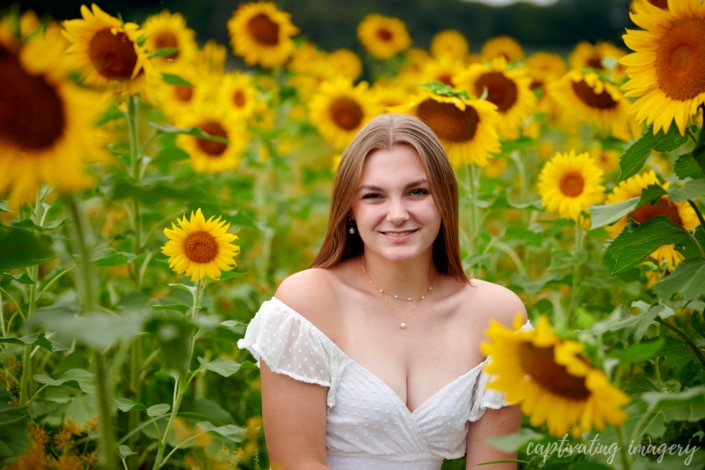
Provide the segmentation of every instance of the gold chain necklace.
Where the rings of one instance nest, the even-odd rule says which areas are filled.
[[[407,328],[407,321],[412,314],[418,307],[421,301],[423,301],[432,290],[432,285],[435,278],[435,272],[428,287],[420,297],[406,297],[407,302],[414,302],[414,306],[408,311],[406,315],[402,318],[388,299],[387,296],[391,296],[395,299],[399,300],[400,296],[378,287],[369,275],[365,267],[364,261],[361,260],[360,266],[368,281],[372,287],[382,295],[382,298],[390,311],[396,316],[400,323],[400,328],[403,329]]]

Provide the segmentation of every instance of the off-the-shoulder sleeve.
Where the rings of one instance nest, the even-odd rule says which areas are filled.
[[[238,348],[249,350],[259,364],[262,359],[273,372],[286,375],[298,381],[315,384],[334,389],[339,375],[341,357],[334,343],[308,320],[277,299],[273,298],[264,302],[248,326],[244,337],[238,341]],[[329,406],[332,406],[332,397],[329,391]]]
[[[482,417],[487,409],[500,409],[508,405],[503,392],[489,388],[487,385],[492,376],[486,373],[484,369],[484,365],[492,360],[490,356],[484,360],[482,369],[477,379],[473,393],[473,399],[469,421],[477,421]],[[528,320],[522,327],[520,331],[529,330],[534,328]]]

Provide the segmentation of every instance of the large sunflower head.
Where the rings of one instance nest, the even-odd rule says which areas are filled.
[[[577,221],[581,214],[588,212],[589,206],[603,201],[605,188],[602,183],[603,171],[587,153],[576,154],[572,151],[566,154],[558,152],[555,156],[544,165],[538,177],[537,189],[543,204],[549,212],[557,213],[561,217]]]
[[[463,72],[452,79],[457,88],[466,90],[473,96],[479,97],[485,95],[487,100],[495,104],[500,115],[498,126],[500,136],[510,139],[516,139],[523,124],[534,112],[538,97],[531,91],[531,78],[524,68],[514,67],[508,67],[504,57],[498,57],[489,64],[481,63],[472,64]]]
[[[594,72],[585,72],[574,69],[565,74],[562,78],[550,84],[549,92],[553,97],[558,106],[558,112],[562,121],[569,127],[582,123],[588,124],[621,140],[627,141],[639,135],[640,129],[638,124],[629,113],[629,102],[617,86],[601,78],[599,74]]]
[[[378,104],[369,90],[367,82],[361,82],[354,86],[351,81],[341,77],[329,81],[323,82],[318,91],[311,99],[309,105],[309,113],[311,122],[315,125],[322,136],[337,148],[343,148],[348,145],[353,138],[366,123],[380,111]]]
[[[357,30],[358,39],[367,52],[373,57],[382,60],[387,60],[408,49],[412,43],[404,22],[398,18],[386,16],[375,13],[365,16],[359,24]]]
[[[68,77],[69,70],[65,64],[64,44],[51,33],[35,33],[20,42],[7,30],[9,23],[1,22],[0,27],[0,80],[3,89],[0,98],[0,198],[7,196],[11,207],[16,207],[22,202],[34,200],[38,186],[46,184],[56,187],[59,191],[72,191],[90,186],[93,182],[84,172],[84,157],[96,158],[102,155],[98,145],[95,123],[102,108],[103,100],[73,83]]]
[[[148,52],[153,53],[167,49],[173,51],[154,59],[159,68],[180,62],[192,62],[197,52],[198,48],[195,38],[195,31],[187,27],[186,19],[179,13],[171,13],[166,10],[161,13],[149,16],[142,25],[143,35],[145,39],[144,46]]]
[[[228,232],[230,224],[212,215],[207,221],[199,208],[195,213],[191,212],[190,219],[185,216],[177,220],[179,227],[172,223],[172,227],[163,229],[168,240],[162,248],[162,253],[169,256],[169,266],[178,274],[183,273],[193,281],[202,280],[207,277],[216,280],[220,278],[222,271],[229,271],[236,266],[235,257],[240,253],[240,247],[232,243],[239,237]]]
[[[665,194],[654,204],[644,204],[612,225],[607,227],[608,235],[614,239],[623,231],[627,224],[628,219],[632,219],[638,223],[642,223],[656,216],[664,216],[674,223],[682,226],[687,230],[695,230],[699,224],[697,215],[688,203],[683,203],[670,200]],[[635,197],[640,197],[642,193],[648,186],[657,185],[667,190],[669,184],[661,182],[653,170],[649,170],[643,173],[634,175],[619,183],[605,199],[605,204],[612,204]],[[674,245],[663,245],[650,255],[659,262],[666,261],[671,268],[682,260],[682,256],[675,249]]]
[[[457,168],[464,164],[475,164],[482,167],[487,166],[492,157],[500,152],[501,147],[496,128],[498,117],[495,105],[488,101],[477,99],[467,99],[458,94],[440,94],[430,91],[426,91],[419,94],[408,103],[397,108],[398,111],[413,114],[425,122],[434,132],[442,143],[453,166]]]
[[[606,424],[619,425],[626,420],[627,415],[622,409],[629,401],[628,396],[612,385],[602,371],[593,366],[587,357],[581,354],[584,349],[583,343],[559,338],[551,328],[548,319],[544,316],[539,317],[535,330],[522,328],[521,316],[517,315],[513,329],[508,328],[493,320],[485,333],[489,341],[481,344],[482,352],[491,359],[484,369],[492,378],[487,386],[505,393],[506,400],[510,403],[518,403],[532,426],[546,425],[550,434],[560,438],[570,431],[573,436],[596,429],[603,430]]]
[[[278,9],[274,2],[264,1],[241,4],[228,21],[227,26],[234,54],[244,59],[245,63],[252,66],[257,65],[267,68],[271,68],[282,65],[288,60],[295,48],[292,37],[298,34],[299,30],[291,21],[289,14]]]
[[[429,48],[432,56],[436,58],[445,57],[454,60],[464,61],[470,50],[469,44],[465,36],[457,30],[453,29],[448,29],[436,33],[433,37]]]
[[[638,121],[653,126],[654,132],[661,130],[667,131],[673,121],[683,136],[687,125],[693,120],[699,106],[705,103],[705,43],[702,39],[705,35],[705,5],[699,0],[681,0],[669,2],[667,10],[646,2],[640,3],[630,14],[632,21],[642,29],[628,30],[622,39],[633,52],[623,57],[620,62],[626,66],[626,73],[629,79],[623,86],[627,96],[636,98],[631,107]]]
[[[249,134],[244,120],[216,106],[208,106],[181,117],[177,122],[178,127],[187,129],[196,128],[212,138],[208,138],[186,134],[178,134],[176,143],[183,148],[189,155],[191,164],[197,173],[215,173],[233,170],[239,166],[244,152],[249,142]]]
[[[95,3],[89,9],[86,5],[81,6],[82,19],[65,20],[63,24],[66,36],[70,43],[67,52],[75,67],[81,70],[85,82],[90,85],[107,86],[115,86],[128,93],[135,93],[143,90],[149,80],[153,78],[153,67],[148,59],[147,51],[140,44],[140,27],[134,23],[125,23],[101,10]]]

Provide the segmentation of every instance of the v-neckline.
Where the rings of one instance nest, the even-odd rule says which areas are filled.
[[[411,410],[403,399],[394,391],[390,385],[378,376],[351,357],[330,338],[312,322],[307,318],[274,296],[271,300],[275,300],[307,324],[321,337],[323,341],[327,342],[349,362],[379,383],[385,390],[396,398],[396,399],[409,414],[413,416],[430,402],[445,391],[464,378],[470,375],[487,362],[487,357],[470,369],[444,385],[437,390],[423,401],[419,406]]]

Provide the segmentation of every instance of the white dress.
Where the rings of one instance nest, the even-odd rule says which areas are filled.
[[[489,376],[482,370],[487,359],[442,388],[412,412],[395,392],[380,379],[346,355],[341,349],[311,322],[276,298],[264,302],[250,323],[243,339],[237,342],[239,348],[249,350],[257,360],[263,359],[272,371],[289,376],[297,380],[327,387],[327,427],[326,431],[327,465],[335,470],[440,470],[443,460],[464,457],[466,450],[466,439],[469,423],[478,420],[487,408],[497,409],[506,406],[503,395],[486,387]]]

